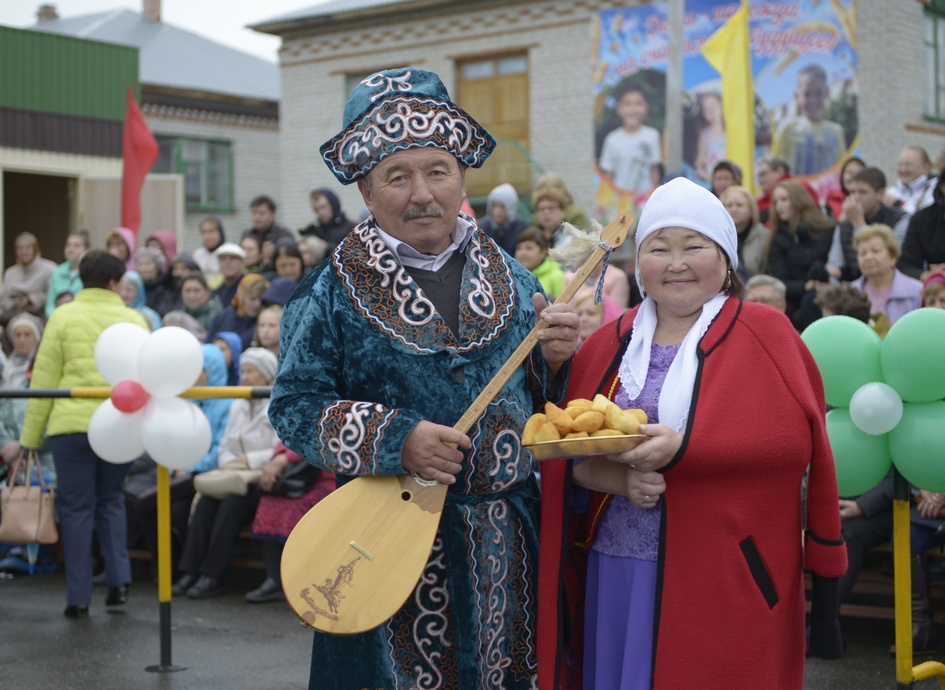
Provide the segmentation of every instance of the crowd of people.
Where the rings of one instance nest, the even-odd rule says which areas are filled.
[[[169,230],[142,236],[119,227],[97,248],[82,231],[67,237],[60,266],[42,258],[37,237],[22,232],[0,291],[4,388],[105,386],[92,357],[96,337],[112,323],[184,327],[204,344],[200,385],[272,386],[272,400],[195,400],[211,423],[212,447],[194,467],[172,473],[175,594],[197,599],[221,595],[241,531],[250,526],[262,546],[266,579],[244,598],[253,603],[283,600],[279,567],[283,546],[295,522],[335,487],[357,476],[403,474],[450,485],[434,550],[413,595],[392,619],[375,630],[342,638],[315,632],[311,687],[386,687],[436,678],[447,687],[559,687],[678,687],[689,682],[681,657],[703,670],[705,682],[802,687],[804,655],[841,656],[837,606],[849,596],[865,549],[888,538],[888,486],[839,504],[817,367],[797,333],[819,318],[841,313],[868,322],[881,336],[906,313],[922,306],[945,308],[945,173],[936,175],[925,150],[905,147],[892,185],[879,168],[853,157],[839,168],[840,191],[822,199],[776,154],[759,160],[757,198],[736,164],[703,156],[710,189],[678,177],[658,186],[641,211],[628,259],[597,267],[568,305],[554,302],[573,278],[548,253],[566,239],[561,224],[590,225],[560,174],[543,175],[527,200],[508,182],[493,189],[478,220],[465,200],[465,170],[482,164],[496,144],[490,134],[453,102],[435,73],[401,68],[359,83],[348,99],[342,129],[320,152],[340,184],[357,184],[369,215],[359,224],[347,218],[334,191],[321,186],[309,194],[314,221],[296,233],[279,223],[274,199],[261,194],[250,202],[252,226],[229,242],[221,219],[210,215],[199,224],[201,246],[183,253]],[[105,607],[124,606],[131,582],[128,545],[156,550],[155,463],[146,455],[125,466],[98,459],[86,436],[95,400],[0,401],[0,454],[7,465],[35,449],[57,490],[70,619],[88,616],[96,578],[107,587]],[[646,441],[631,451],[542,465],[513,446],[536,403],[598,396],[647,412]],[[467,435],[452,427],[540,317],[547,324],[535,349]],[[417,118],[447,115],[466,135],[441,139],[435,129],[408,131],[397,142],[378,135],[353,159],[345,147],[396,109],[412,109]],[[941,525],[942,495],[920,493],[915,540],[924,547],[932,538],[920,529]],[[210,472],[251,474],[222,493],[209,492]],[[813,572],[813,609],[805,622],[801,571]],[[805,549],[800,544],[802,482],[806,488]],[[919,650],[934,646],[931,628],[916,637]],[[928,572],[918,555],[916,590]],[[629,91],[621,107],[640,110]],[[289,491],[283,478],[305,477]]]

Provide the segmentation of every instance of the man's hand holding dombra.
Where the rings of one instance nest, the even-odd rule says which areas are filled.
[[[403,467],[409,472],[415,472],[423,478],[434,480],[444,484],[452,484],[456,481],[454,475],[461,471],[463,454],[457,447],[469,449],[472,445],[468,437],[454,428],[422,420],[408,435],[403,445],[401,459]]]

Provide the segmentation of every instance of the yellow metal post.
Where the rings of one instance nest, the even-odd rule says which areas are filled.
[[[157,465],[157,512],[158,534],[158,583],[159,603],[171,602],[171,582],[172,576],[171,569],[172,565],[171,542],[171,519],[169,469],[161,465]]]
[[[910,501],[897,498],[893,501],[893,541],[896,662],[897,687],[912,687],[913,671],[911,590],[910,514]]]

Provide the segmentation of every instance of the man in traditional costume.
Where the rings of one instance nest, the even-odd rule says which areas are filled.
[[[560,400],[578,335],[578,318],[569,305],[547,306],[537,279],[462,214],[465,167],[479,167],[496,145],[492,136],[453,102],[437,75],[410,67],[375,73],[356,86],[345,105],[343,130],[320,148],[327,165],[342,184],[357,182],[371,216],[353,230],[299,287],[283,314],[281,367],[273,389],[270,417],[285,445],[319,466],[335,472],[341,485],[357,476],[413,474],[450,485],[434,547],[414,593],[388,623],[366,633],[341,637],[315,632],[310,680],[311,688],[531,688],[536,686],[535,611],[538,518],[535,463],[521,443],[521,432],[538,399]],[[500,391],[467,436],[452,428],[534,326],[539,315],[550,325],[540,333],[540,343]]]

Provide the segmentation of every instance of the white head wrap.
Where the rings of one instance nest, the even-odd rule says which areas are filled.
[[[647,237],[660,229],[678,227],[695,230],[718,244],[728,257],[732,271],[738,267],[736,228],[732,219],[720,201],[708,190],[684,178],[676,178],[656,189],[647,200],[640,218],[636,235],[637,262],[635,275],[640,291],[644,292],[640,274],[640,247]],[[703,305],[701,314],[684,339],[668,371],[661,390],[658,408],[659,422],[681,433],[685,433],[698,365],[697,348],[699,342],[728,298],[721,292]],[[619,377],[631,400],[636,399],[642,390],[648,373],[653,337],[657,323],[656,302],[650,297],[646,297],[635,318],[629,345],[618,370]]]

